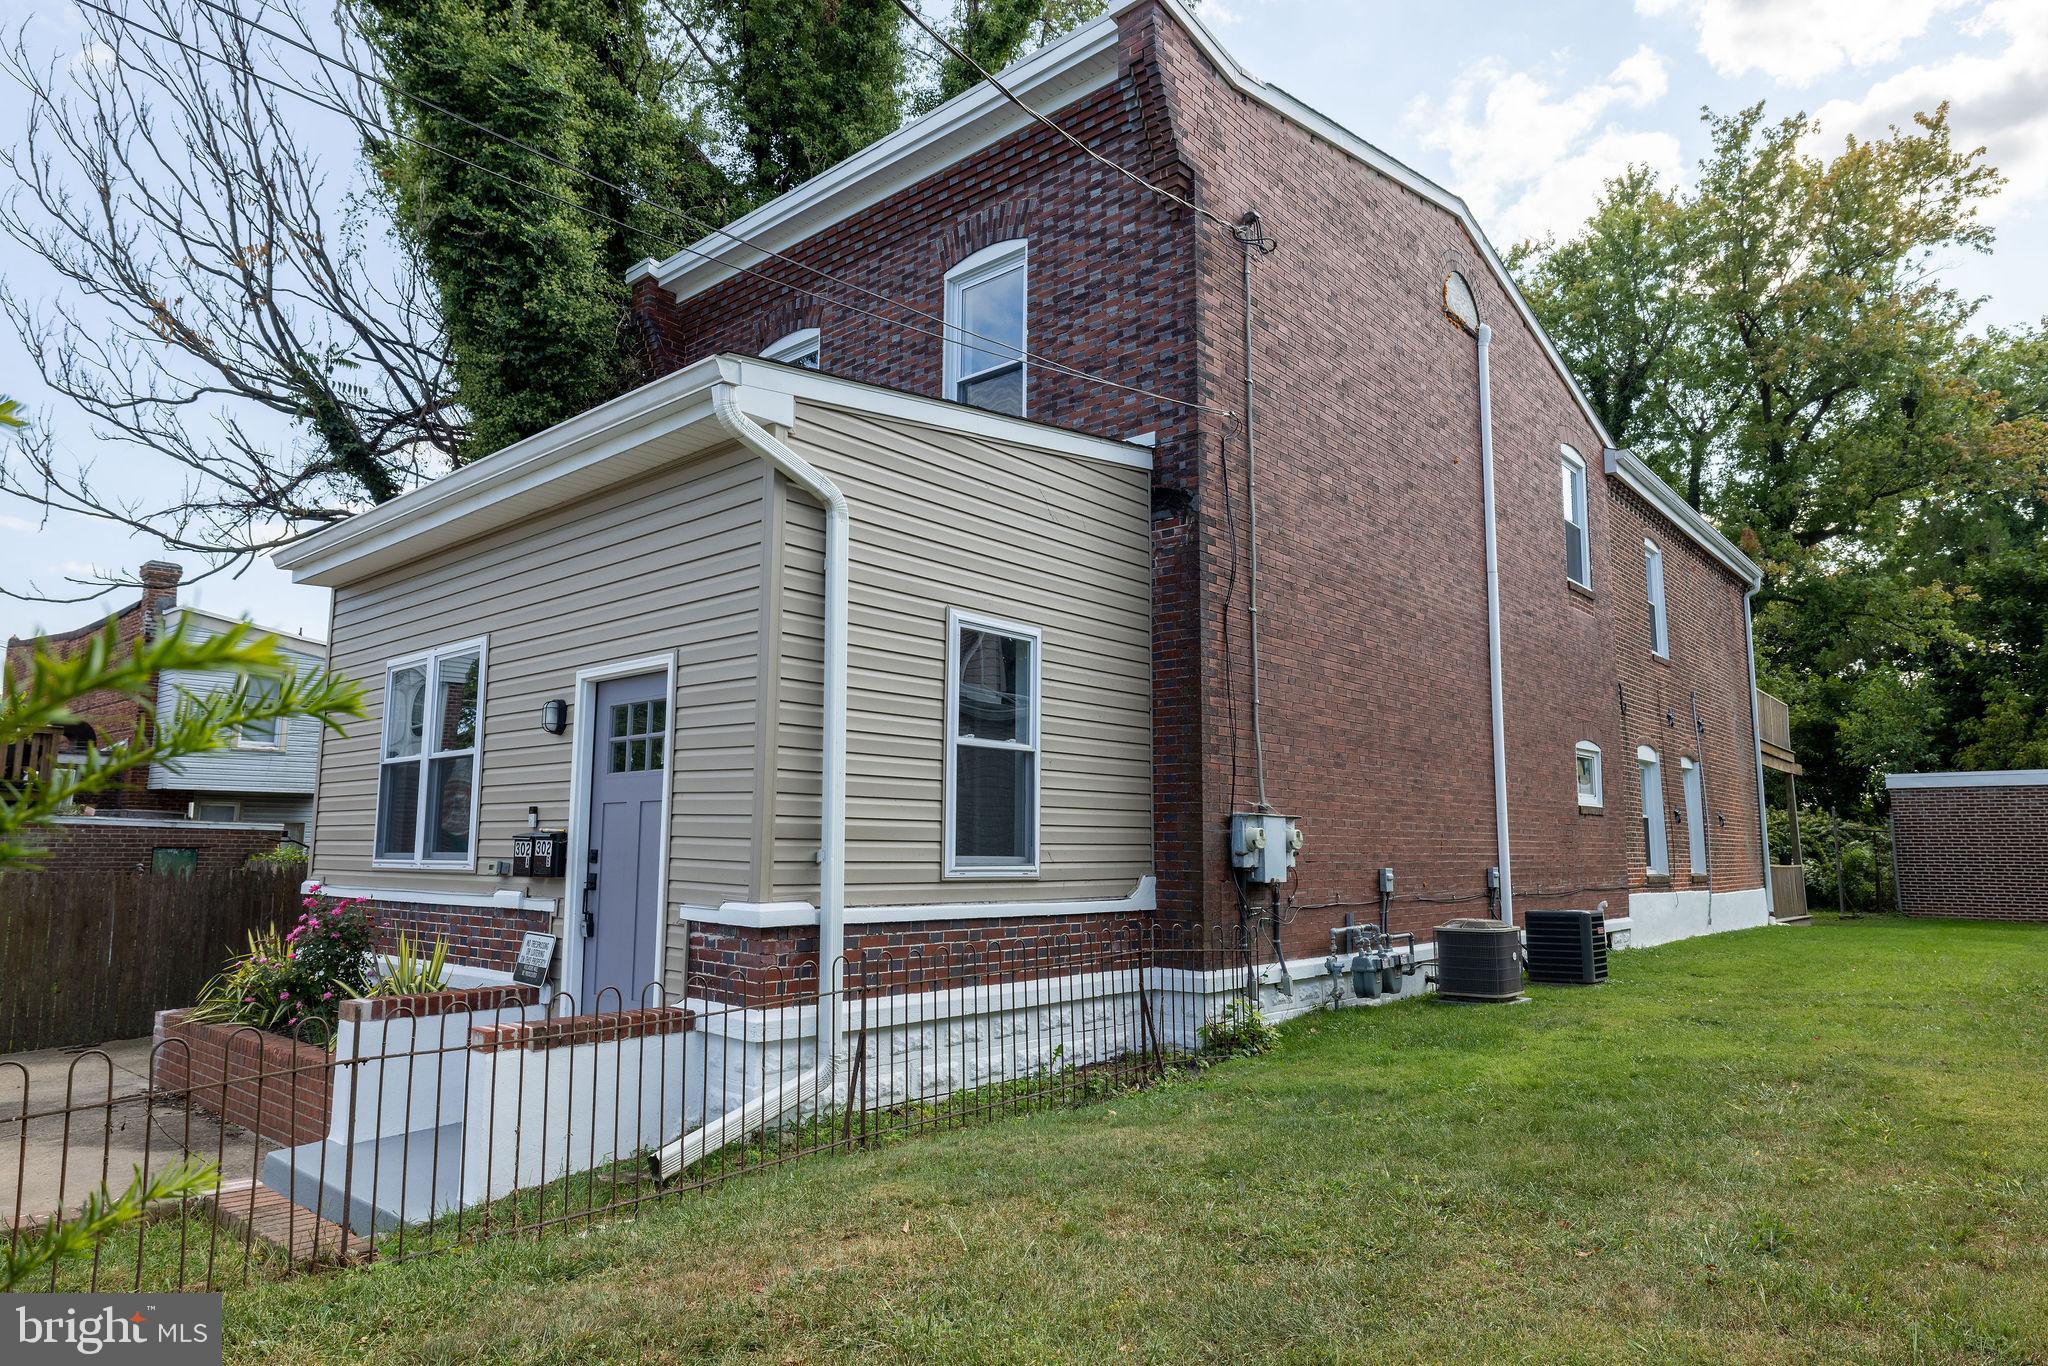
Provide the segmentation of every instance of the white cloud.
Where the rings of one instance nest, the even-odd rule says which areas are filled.
[[[1993,217],[2007,215],[2016,204],[2039,195],[2048,179],[2048,44],[2048,7],[2035,0],[1994,0],[1962,24],[1966,36],[2003,42],[1996,50],[1962,53],[1904,69],[1878,82],[1859,98],[1831,100],[1814,111],[1825,141],[1838,147],[1843,135],[1880,136],[1890,124],[1909,129],[1915,112],[1930,112],[1945,99],[1951,102],[1950,122],[1959,147],[1985,146],[1988,160],[2005,174],[2009,183],[2000,201],[1993,205]]]
[[[1498,60],[1483,60],[1462,71],[1443,100],[1417,99],[1407,110],[1406,124],[1425,147],[1443,154],[1450,164],[1449,186],[1466,198],[1492,238],[1502,245],[1528,237],[1568,232],[1587,216],[1603,182],[1631,163],[1644,163],[1671,180],[1680,176],[1679,140],[1672,133],[1621,128],[1607,119],[1614,110],[1643,108],[1659,100],[1669,88],[1665,62],[1647,45],[1624,59],[1603,79],[1578,86],[1529,71],[1509,71]]]
[[[1845,66],[1866,67],[1898,58],[1906,42],[1923,34],[1936,14],[1960,7],[1966,0],[1635,0],[1637,13],[1650,17],[1680,16],[1690,18],[1697,30],[1699,51],[1720,74],[1735,78],[1757,70],[1785,84],[1802,85]]]
[[[0,531],[20,533],[30,533],[40,530],[36,522],[10,514],[0,513]]]

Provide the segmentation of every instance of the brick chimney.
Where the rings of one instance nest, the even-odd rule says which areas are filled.
[[[182,566],[170,561],[153,560],[142,563],[137,573],[143,588],[141,606],[141,629],[144,639],[153,637],[166,612],[178,602],[178,586],[182,579]]]

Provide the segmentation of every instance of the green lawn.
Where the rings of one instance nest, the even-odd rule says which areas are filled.
[[[1143,1093],[779,1169],[582,1233],[256,1287],[227,1298],[230,1360],[810,1360],[852,1353],[919,1360],[1324,1359],[2048,1360],[2048,932],[2038,927],[1866,921],[1736,934],[1617,955],[1601,989],[1539,989],[1528,1006],[1459,1008],[1430,1001],[1297,1020],[1276,1052]]]

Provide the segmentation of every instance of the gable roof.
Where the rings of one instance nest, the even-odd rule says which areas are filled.
[[[693,456],[727,445],[734,438],[714,417],[714,400],[728,393],[745,413],[763,423],[795,426],[798,400],[889,416],[1047,453],[1150,469],[1153,455],[1145,447],[750,357],[718,353],[642,386],[366,511],[321,529],[272,552],[271,559],[301,583],[345,585]]]
[[[663,260],[645,259],[626,272],[628,281],[649,277],[679,300],[686,300],[872,205],[1030,124],[1033,118],[985,80],[861,151]],[[1119,19],[1132,9],[1153,2],[1188,34],[1208,62],[1234,90],[1325,141],[1456,218],[1606,449],[1616,445],[1464,200],[1284,90],[1249,73],[1179,0],[1120,0],[1096,19],[1019,60],[1001,74],[1006,85],[1035,110],[1048,113],[1111,84],[1119,77]],[[1753,587],[1762,581],[1758,568],[1642,462],[1608,460],[1608,471],[1672,516],[1682,531]]]

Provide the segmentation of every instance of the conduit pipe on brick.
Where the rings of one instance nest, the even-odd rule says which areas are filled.
[[[1514,920],[1507,794],[1507,757],[1504,727],[1503,674],[1500,629],[1500,601],[1496,509],[1496,486],[1490,391],[1490,325],[1481,322],[1476,330],[1478,408],[1482,479],[1493,788],[1501,919],[1512,926]]]
[[[1758,712],[1753,621],[1753,600],[1757,589],[1751,588],[1744,593],[1744,614],[1749,690],[1763,882],[1767,917],[1774,913],[1775,905],[1772,865],[1768,828],[1765,783]]]
[[[835,1071],[840,1037],[838,1024],[844,979],[846,746],[848,588],[851,517],[846,498],[831,480],[746,414],[732,385],[718,385],[713,392],[713,413],[720,426],[821,504],[825,512],[824,668],[821,815],[818,1006],[816,1022],[817,1066],[827,1087]]]

